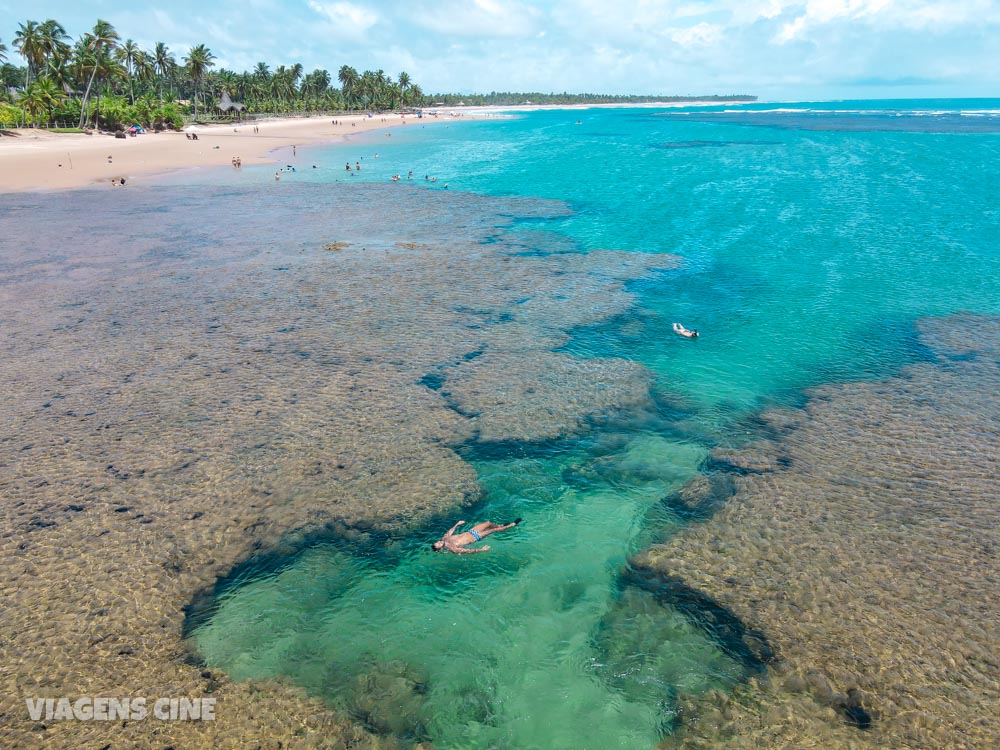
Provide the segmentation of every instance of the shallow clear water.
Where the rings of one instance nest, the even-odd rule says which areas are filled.
[[[468,444],[463,454],[479,475],[485,499],[463,516],[469,523],[524,517],[524,525],[491,538],[489,555],[433,556],[425,546],[445,529],[427,529],[395,538],[322,541],[264,572],[250,569],[222,587],[208,618],[192,634],[204,659],[238,678],[286,675],[380,730],[450,748],[566,748],[651,747],[672,728],[676,695],[732,686],[756,667],[734,657],[711,627],[686,617],[620,577],[628,556],[681,524],[660,501],[702,470],[712,446],[737,444],[753,436],[749,417],[764,406],[798,406],[807,387],[836,381],[880,377],[927,356],[913,333],[916,319],[961,310],[1000,313],[999,186],[992,169],[1000,154],[997,132],[955,133],[870,129],[870,120],[896,120],[892,102],[841,104],[838,124],[864,109],[858,128],[817,129],[796,119],[744,121],[726,114],[661,117],[647,110],[549,111],[504,120],[409,126],[330,147],[298,150],[297,170],[282,182],[384,182],[401,173],[400,191],[450,190],[563,199],[574,209],[569,217],[520,222],[514,231],[532,252],[550,252],[562,236],[571,248],[677,253],[683,257],[682,269],[634,281],[635,306],[627,314],[576,332],[562,350],[584,358],[616,356],[641,362],[653,372],[660,398],[656,412],[625,413],[583,435],[531,446]],[[937,117],[935,129],[944,131],[960,110],[997,111],[1000,101],[954,103],[944,119],[945,102],[907,102],[909,117]],[[271,169],[207,176],[208,180],[267,184]],[[702,331],[695,342],[671,334],[674,320]],[[365,157],[360,175],[347,178],[342,165]],[[990,117],[980,131],[997,130]]]

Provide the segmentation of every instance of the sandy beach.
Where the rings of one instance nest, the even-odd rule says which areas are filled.
[[[461,115],[442,114],[419,119],[414,115],[390,115],[370,117],[360,114],[332,117],[323,116],[266,120],[238,125],[219,125],[189,126],[182,132],[148,133],[122,139],[105,134],[58,134],[26,128],[0,132],[0,192],[12,192],[78,188],[125,179],[127,186],[152,175],[178,169],[198,167],[231,166],[233,159],[239,157],[244,167],[274,161],[270,155],[276,149],[333,141],[362,132],[410,125],[452,121]],[[188,139],[189,134],[198,134],[198,141]]]
[[[183,131],[151,132],[121,139],[105,133],[81,134],[54,133],[30,128],[0,131],[0,192],[71,189],[101,184],[119,184],[124,177],[127,185],[151,176],[178,169],[223,166],[231,166],[234,158],[240,158],[243,166],[274,163],[273,152],[278,149],[334,141],[367,131],[468,119],[503,118],[515,113],[543,110],[577,111],[593,108],[670,108],[699,105],[693,101],[633,104],[529,105],[425,108],[425,116],[390,114],[369,117],[363,114],[266,119],[239,125],[225,124],[187,126]],[[197,133],[198,141],[187,138]]]

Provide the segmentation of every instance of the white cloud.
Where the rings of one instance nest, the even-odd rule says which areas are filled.
[[[99,12],[97,0],[48,0],[46,15],[61,20],[73,37],[92,27],[97,15],[112,22],[123,36],[135,38],[146,50],[162,39],[180,57],[195,44],[206,43],[217,57],[217,67],[245,70],[261,59],[273,66],[300,62],[308,69],[323,67],[334,72],[344,63],[360,69],[406,70],[425,91],[558,90],[622,93],[755,93],[768,98],[894,94],[920,96],[988,96],[1000,87],[1000,0],[586,0],[214,0],[171,0],[170,5],[117,4]],[[37,0],[0,0],[0,16],[16,20],[34,17]],[[0,28],[8,47],[17,23]]]
[[[435,0],[431,2],[414,3],[408,7],[409,21],[415,25],[433,32],[455,37],[483,37],[487,38],[528,36],[537,34],[542,13],[529,3],[518,0]]]
[[[892,0],[809,0],[804,13],[793,20],[785,24],[775,39],[779,42],[787,42],[802,37],[809,28],[828,24],[836,19],[855,19],[876,14],[885,7],[891,4]]]
[[[749,0],[745,2],[730,3],[731,7],[729,8],[732,22],[739,25],[755,23],[759,20],[768,20],[781,15],[788,4],[787,0]]]
[[[971,26],[997,22],[1000,17],[1000,11],[992,0],[955,0],[951,2],[941,2],[937,0],[810,0],[805,4],[804,12],[785,23],[775,37],[775,41],[782,43],[807,37],[810,31],[833,24],[859,25],[871,30],[910,29],[942,30],[967,25]],[[786,4],[785,9],[797,7]],[[776,3],[786,0],[772,0]]]
[[[725,30],[720,26],[702,22],[694,26],[676,30],[671,35],[671,39],[680,46],[686,48],[711,46],[717,43],[721,38]]]
[[[360,34],[374,25],[378,20],[378,16],[368,8],[347,2],[322,3],[310,0],[309,7],[332,22],[337,29],[349,34]]]

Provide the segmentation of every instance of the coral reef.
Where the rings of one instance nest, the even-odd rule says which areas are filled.
[[[1000,369],[1000,321],[986,316],[962,315],[922,322],[922,338],[938,360],[910,366],[897,378],[817,388],[803,414],[768,414],[774,438],[742,453],[719,453],[716,465],[728,473],[734,494],[711,518],[636,556],[636,567],[701,591],[767,637],[778,657],[766,674],[730,695],[715,693],[686,703],[686,714],[695,718],[663,746],[692,748],[829,747],[981,748],[995,745],[1000,734],[1000,675],[995,648],[1000,632],[996,571],[1000,485],[994,468],[1000,458]],[[678,499],[695,507],[714,491],[702,480]]]

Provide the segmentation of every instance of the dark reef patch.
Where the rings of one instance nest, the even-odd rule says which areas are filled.
[[[631,563],[619,578],[619,587],[633,586],[651,593],[663,605],[678,610],[687,616],[718,644],[720,648],[740,663],[751,673],[762,673],[768,664],[774,662],[777,656],[765,634],[744,624],[739,617],[710,596],[690,586],[679,578],[668,576],[648,568]]]

